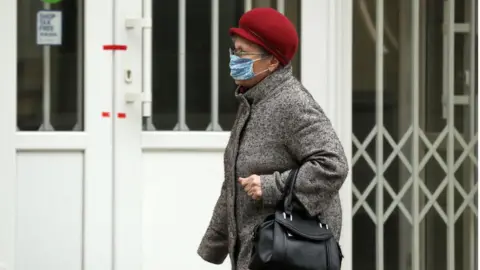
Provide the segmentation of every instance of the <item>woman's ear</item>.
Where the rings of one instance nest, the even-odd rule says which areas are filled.
[[[268,69],[271,73],[272,72],[279,68],[280,63],[279,63],[278,59],[273,56],[271,57],[273,58],[271,58],[269,66],[268,65]]]

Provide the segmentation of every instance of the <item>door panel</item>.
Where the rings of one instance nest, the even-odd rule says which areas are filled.
[[[2,129],[0,143],[0,160],[2,167],[0,182],[0,263],[0,269],[17,270],[43,269],[62,270],[67,269],[102,270],[111,268],[112,245],[112,119],[108,116],[112,107],[112,75],[111,68],[112,54],[102,50],[102,45],[112,43],[112,1],[107,0],[94,4],[83,0],[65,1],[54,4],[45,4],[41,1],[16,0],[0,2],[0,23],[6,26],[3,33],[0,72],[2,87],[0,94],[0,106],[3,110],[0,119]]]

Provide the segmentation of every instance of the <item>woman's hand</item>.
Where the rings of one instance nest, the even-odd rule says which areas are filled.
[[[243,187],[245,191],[251,197],[255,200],[259,200],[262,196],[261,181],[260,176],[253,174],[246,178],[244,178],[240,177],[238,180],[239,182]]]

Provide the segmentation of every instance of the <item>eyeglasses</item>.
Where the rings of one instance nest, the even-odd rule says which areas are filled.
[[[229,51],[230,55],[235,55],[240,57],[248,55],[265,55],[265,53],[261,52],[247,52],[239,50],[233,49],[235,48],[229,48]]]

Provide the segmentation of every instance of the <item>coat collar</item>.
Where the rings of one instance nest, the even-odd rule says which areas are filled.
[[[250,104],[255,104],[268,97],[280,91],[280,87],[277,87],[292,77],[292,68],[290,64],[286,66],[277,70],[265,78],[260,82],[256,85],[251,88],[247,91],[243,93],[240,92],[240,87],[236,88],[235,95],[238,100],[242,101],[246,99]]]

